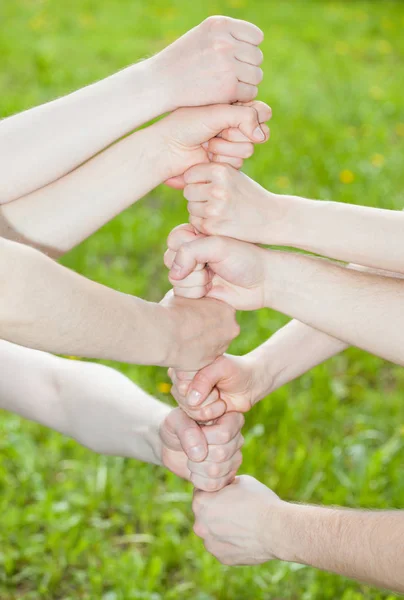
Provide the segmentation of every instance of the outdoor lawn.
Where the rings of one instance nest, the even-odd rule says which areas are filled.
[[[246,0],[98,0],[0,0],[0,118],[76,89],[155,52],[211,14],[226,14],[252,21],[264,30],[265,77],[259,95],[273,107],[272,138],[245,165],[246,172],[272,191],[396,209],[404,208],[404,3],[384,1]],[[230,568],[219,565],[192,533],[191,486],[160,468],[140,464],[133,460],[97,456],[66,437],[2,412],[0,436],[0,599],[103,600],[327,600],[392,599],[396,596],[300,565],[273,562],[260,567]],[[404,370],[353,348],[263,400],[246,418],[243,472],[251,474],[274,489],[281,497],[294,501],[367,508],[404,507]],[[163,256],[167,234],[174,226],[187,220],[186,205],[181,193],[161,186],[63,259],[64,264],[90,278],[119,290],[158,301],[169,288]],[[240,355],[258,345],[288,321],[283,315],[268,310],[238,315],[242,331],[230,351]],[[114,365],[147,390],[168,403],[173,402],[165,369],[121,365]]]

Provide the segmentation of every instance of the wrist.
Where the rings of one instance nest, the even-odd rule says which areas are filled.
[[[263,530],[265,552],[268,560],[276,559],[287,562],[294,562],[295,552],[294,544],[296,544],[296,537],[293,533],[294,522],[300,517],[299,510],[301,507],[279,499],[276,503],[269,504],[266,508],[264,514],[262,532]]]
[[[272,372],[272,363],[264,361],[260,356],[260,346],[243,357],[244,363],[250,374],[249,380],[251,381],[251,399],[252,405],[255,405],[272,391],[272,383],[274,378]]]

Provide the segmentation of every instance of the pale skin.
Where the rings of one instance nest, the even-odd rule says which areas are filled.
[[[218,236],[201,237],[182,245],[176,253],[170,271],[170,280],[175,284],[175,294],[184,294],[187,298],[205,296],[222,300],[239,310],[253,310],[265,307],[277,310],[350,345],[354,345],[403,366],[404,358],[399,325],[402,320],[402,303],[404,299],[404,281],[393,274],[385,276],[335,264],[325,260],[288,252],[267,250],[248,243]],[[195,294],[189,288],[182,288],[178,283],[186,279],[198,264],[208,263],[210,273],[209,282],[199,285],[194,280]]]
[[[181,107],[232,103],[237,101],[248,102],[256,98],[258,85],[262,79],[262,71],[259,66],[263,57],[259,45],[263,39],[263,32],[251,23],[227,17],[216,16],[207,19],[154,57],[129,67],[105,79],[66,96],[6,119],[0,123],[0,153],[2,157],[0,183],[0,203],[4,204],[34,191],[62,177],[117,140],[153,118]]]
[[[194,494],[193,508],[195,516],[194,532],[204,540],[205,548],[223,563],[229,565],[249,565],[260,564],[274,559],[300,563],[403,593],[404,589],[404,511],[363,511],[294,504],[283,501],[271,490],[250,476],[240,476],[231,484],[214,494],[198,491]]]
[[[319,315],[314,315],[316,320],[308,323],[293,321],[258,348],[244,357],[223,356],[196,374],[182,370],[169,370],[174,383],[173,395],[188,414],[200,421],[216,418],[227,409],[246,412],[258,401],[279,387],[346,348],[350,344],[343,336],[350,322],[341,327],[342,317],[338,318],[332,331],[334,335],[321,331]],[[318,260],[319,274],[307,276],[315,287],[318,278],[325,277],[327,266],[337,270],[334,284],[338,288],[338,277],[344,274],[373,277],[372,284],[380,284],[382,291],[385,283],[391,284],[393,279],[402,287],[401,275],[385,271],[375,271],[355,265],[344,268]],[[216,266],[211,264],[210,273],[197,271],[183,280],[184,287],[174,286],[177,294],[192,297],[213,292]],[[193,244],[195,240],[200,244],[208,243],[207,239],[195,231],[191,225],[184,225],[176,228],[170,235],[168,241],[169,248],[165,257],[166,264],[170,267],[180,246]],[[279,271],[287,284],[293,292],[292,280],[298,275],[291,275],[291,284],[288,283],[288,259],[303,259],[300,264],[303,273],[306,257],[268,251],[232,240],[224,241],[225,245],[230,244],[240,249],[240,243],[247,252],[256,253],[265,260],[273,255],[283,259],[284,265]],[[254,277],[254,266],[233,253],[229,274],[244,270]],[[347,292],[341,294],[341,302],[354,302],[357,285],[343,279]],[[326,303],[327,286],[325,286],[322,308],[329,316],[332,324],[333,304]],[[400,363],[400,349],[398,344],[393,360]],[[219,277],[217,282],[219,293],[225,289]],[[373,353],[378,353],[374,336],[372,342]],[[391,337],[394,329],[393,325],[389,328]],[[362,330],[367,331],[365,319]],[[297,300],[300,309],[303,302]],[[276,274],[271,271],[269,279]],[[389,351],[388,343],[385,351]],[[291,310],[290,315],[296,316]]]
[[[173,409],[150,396],[119,372],[101,365],[63,359],[42,352],[21,347],[4,341],[0,341],[0,360],[2,367],[0,382],[0,407],[47,426],[73,438],[83,445],[98,453],[135,458],[142,461],[164,466],[182,478],[192,481],[198,488],[210,491],[217,490],[233,480],[241,461],[240,449],[243,441],[240,431],[244,421],[242,416],[235,413],[224,415],[214,426],[207,428],[200,427],[180,409]]]
[[[184,176],[186,184],[184,195],[187,200],[191,222],[201,233],[226,236],[249,242],[294,247],[334,259],[358,264],[372,268],[404,273],[404,240],[402,233],[404,226],[404,212],[333,202],[327,202],[271,193],[244,174],[224,165],[199,165],[190,169]]]
[[[0,269],[4,286],[0,308],[0,337],[22,345],[52,352],[146,364],[166,365],[193,370],[208,364],[225,351],[228,344],[238,333],[233,311],[223,303],[204,301],[198,305],[172,299],[159,304],[150,303],[115,291],[85,279],[58,265],[43,254],[23,245],[1,238]],[[208,161],[209,141],[223,130],[237,127],[242,135],[250,138],[249,147],[259,124],[270,117],[270,109],[261,102],[253,106],[227,106],[181,109],[150,127],[134,134],[90,161],[64,179],[70,178],[65,190],[51,189],[48,196],[41,190],[37,199],[47,219],[30,218],[30,210],[21,209],[19,229],[25,238],[30,237],[38,244],[62,252],[72,247],[110,218],[164,180],[181,174],[193,164]],[[99,196],[96,212],[93,205],[87,210],[83,197],[79,195],[82,187],[87,190],[94,185]],[[229,143],[240,147],[244,153],[246,142]],[[52,201],[59,197],[65,203],[62,207]],[[23,199],[7,206],[13,214],[13,206]],[[262,134],[264,141],[269,136],[267,131]],[[72,206],[67,201],[75,195]],[[58,182],[49,186],[58,188]],[[142,149],[145,154],[138,160]]]

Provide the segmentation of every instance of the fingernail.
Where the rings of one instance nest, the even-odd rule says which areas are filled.
[[[196,461],[201,459],[204,458],[204,448],[201,446],[195,446],[191,448],[190,448],[188,452],[188,454],[189,458]]]
[[[199,403],[202,395],[201,394],[201,393],[196,390],[191,390],[190,394],[188,396],[188,404],[191,406],[197,406]]]
[[[258,127],[254,130],[253,135],[253,137],[257,140],[263,141],[265,139],[265,135],[260,127]]]

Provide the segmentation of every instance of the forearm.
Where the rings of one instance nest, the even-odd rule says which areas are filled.
[[[293,320],[279,330],[264,343],[245,356],[250,368],[254,384],[254,397],[256,402],[330,358],[346,349],[348,345],[344,342],[305,324],[297,320]]]
[[[302,375],[318,365],[346,349],[349,344],[296,320],[292,320],[268,339],[265,343],[255,349],[245,357],[249,364],[253,374],[256,402],[279,388]],[[349,264],[350,269],[370,273],[391,277],[402,278],[402,274],[373,269],[354,264]]]
[[[267,243],[296,247],[308,251],[331,258],[347,262],[353,262],[369,267],[404,273],[404,263],[402,259],[404,252],[404,215],[402,211],[390,210],[333,202],[310,200],[302,198],[269,194],[268,211],[273,204],[278,207],[275,213],[279,218],[270,220],[268,215],[268,230]]]
[[[39,252],[23,245],[0,239],[0,273],[1,289],[0,312],[0,338],[29,347],[56,353],[115,360],[134,363],[165,365],[170,341],[173,337],[172,325],[168,308],[115,291],[84,278],[58,264]]]
[[[129,67],[118,73],[66,96],[8,118],[0,123],[0,153],[2,157],[0,185],[0,205],[29,193],[63,176],[118,139],[142,124],[157,116],[175,108],[168,93],[160,89],[160,77],[155,58],[148,60]]]
[[[91,449],[100,453],[131,457],[147,462],[161,464],[161,443],[158,429],[171,408],[149,396],[119,372],[105,366],[77,361],[71,361],[9,343],[0,340],[0,360],[3,368],[0,378],[0,407],[70,436]],[[25,377],[20,377],[23,369]]]
[[[275,515],[268,512],[266,518],[271,525],[265,530],[266,544],[271,553],[276,545],[275,555],[282,560],[308,565],[399,592],[404,592],[404,511],[377,511],[369,512],[326,508],[282,503],[276,510],[277,524],[273,523]]]
[[[398,364],[404,364],[404,354],[401,336],[401,326],[403,322],[402,304],[404,300],[404,281],[395,277],[387,277],[336,265],[327,261],[297,254],[272,251],[267,251],[267,264],[266,305],[346,343],[361,348]]]
[[[111,219],[158,185],[168,176],[167,162],[157,127],[152,126],[135,133],[112,146],[77,169],[58,180],[13,202],[0,206],[0,236],[35,246],[53,256],[57,256],[69,250],[78,244]]]

